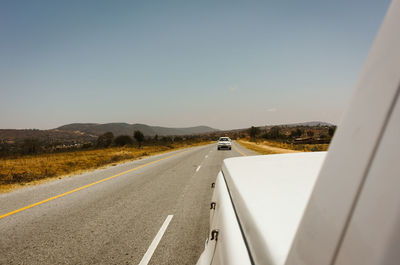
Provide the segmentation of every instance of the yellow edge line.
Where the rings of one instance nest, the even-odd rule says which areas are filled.
[[[243,156],[247,156],[247,155],[240,151],[236,146],[232,144],[233,148]]]
[[[0,215],[0,219],[20,212],[31,208],[39,205],[56,199],[67,195],[87,188],[92,186],[106,181],[117,177],[144,167],[158,162],[175,156],[184,153],[188,151],[189,150],[186,150],[157,160],[138,166],[134,168],[117,174],[100,180],[80,187],[69,191],[41,201],[35,203],[16,210],[7,213],[2,215]]]

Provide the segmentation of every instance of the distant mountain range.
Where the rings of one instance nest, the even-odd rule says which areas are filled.
[[[319,127],[317,126],[326,127],[333,127],[337,125],[335,125],[330,123],[318,121],[313,121],[309,122],[296,123],[286,124],[278,124],[272,125],[254,126],[260,128],[261,130],[265,130],[275,126],[282,127],[288,127],[288,128],[300,126],[307,127]],[[225,130],[222,132],[238,132],[247,130],[249,128],[242,128],[238,129]]]
[[[335,125],[330,123],[318,121],[310,121],[312,122],[295,123],[287,124],[282,124],[277,126],[281,126],[291,127],[302,126],[311,126],[309,127],[318,126],[329,126],[327,127],[335,126]]]
[[[201,126],[182,128],[173,128],[157,126],[151,126],[143,124],[113,123],[100,124],[94,123],[74,123],[61,126],[57,128],[49,130],[27,129],[23,129],[19,130],[15,129],[0,129],[0,143],[4,142],[8,143],[19,142],[25,139],[37,139],[41,141],[52,142],[72,143],[77,142],[86,142],[96,140],[98,136],[106,132],[111,132],[116,136],[125,134],[126,135],[133,135],[134,130],[139,130],[147,136],[155,136],[156,134],[160,136],[203,134],[205,133],[222,132],[222,131],[206,126]],[[295,123],[291,124],[273,125],[275,126],[295,127],[298,126],[336,126],[329,123],[317,121],[311,121],[313,122]],[[247,128],[231,130],[226,130],[223,132],[230,132],[247,130]],[[272,125],[259,127],[266,129],[272,127]]]
[[[182,128],[174,128],[155,126],[151,126],[144,124],[113,123],[100,124],[94,123],[72,123],[74,124],[63,125],[55,129],[65,131],[71,131],[75,132],[77,131],[93,135],[100,135],[106,132],[111,132],[115,135],[132,135],[135,130],[140,130],[144,135],[148,136],[163,135],[163,136],[170,135],[183,135],[198,134],[214,132],[219,130],[206,126],[201,126]]]
[[[64,125],[57,128],[48,130],[30,129],[0,129],[0,143],[12,143],[21,142],[25,139],[36,139],[40,141],[55,143],[55,142],[68,144],[69,143],[83,143],[96,140],[98,136],[106,132],[112,132],[115,136],[122,135],[133,135],[134,130],[140,130],[144,135],[149,136],[159,135],[160,136],[171,136],[199,134],[219,131],[216,129],[205,126],[200,126],[184,128],[172,128],[156,126],[151,126],[143,124],[111,123],[104,124],[88,123],[74,123],[72,124]]]

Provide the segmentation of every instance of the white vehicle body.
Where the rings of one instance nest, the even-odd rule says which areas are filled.
[[[225,149],[231,150],[232,146],[231,139],[228,137],[220,137],[217,144],[217,148],[218,150]]]
[[[400,104],[399,100],[400,88],[400,0],[392,3],[370,52],[354,91],[349,105],[335,135],[328,152],[260,156],[226,159],[217,178],[210,211],[210,232],[206,242],[205,249],[197,264],[233,264],[306,265],[379,265],[400,264]]]
[[[224,160],[223,167],[217,178],[215,185],[215,190],[212,200],[213,205],[210,214],[210,233],[218,229],[218,236],[217,241],[208,239],[205,249],[209,248],[209,253],[204,252],[198,264],[214,264],[252,264],[251,260],[269,260],[274,262],[268,264],[281,264],[289,251],[294,234],[299,223],[308,199],[316,180],[321,165],[325,157],[325,152],[312,153],[288,154],[239,158],[232,158]],[[297,178],[292,178],[295,173]]]

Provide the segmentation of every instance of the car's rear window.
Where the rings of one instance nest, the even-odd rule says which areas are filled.
[[[219,141],[229,141],[229,138],[220,138]]]

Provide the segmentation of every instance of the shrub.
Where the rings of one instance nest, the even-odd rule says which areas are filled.
[[[119,135],[121,136],[117,136],[114,140],[115,145],[120,146],[129,145],[133,144],[133,139],[128,135]]]
[[[138,142],[139,148],[141,148],[142,143],[144,140],[144,135],[141,131],[137,130],[135,130],[133,135],[136,141]]]
[[[270,139],[279,139],[281,134],[281,130],[280,127],[276,126],[273,126],[269,131],[267,134],[267,137]]]
[[[114,137],[113,133],[111,132],[106,132],[98,137],[96,145],[99,147],[108,147],[112,144]]]
[[[35,139],[24,139],[23,143],[22,144],[22,152],[25,154],[34,154],[38,153],[41,148],[41,144],[40,144],[39,140]]]
[[[175,136],[174,138],[174,142],[180,142],[184,139],[180,136]]]
[[[82,144],[82,147],[80,148],[84,149],[88,149],[93,147],[93,144],[89,142],[90,143],[86,143]]]
[[[173,141],[171,137],[169,136],[163,136],[161,139],[161,140],[164,145],[168,145],[172,143]]]
[[[249,134],[251,139],[254,140],[260,132],[260,129],[257,127],[251,126],[253,127],[249,128]]]
[[[291,132],[290,135],[292,138],[297,138],[302,136],[303,132],[304,131],[298,128],[296,130]]]

